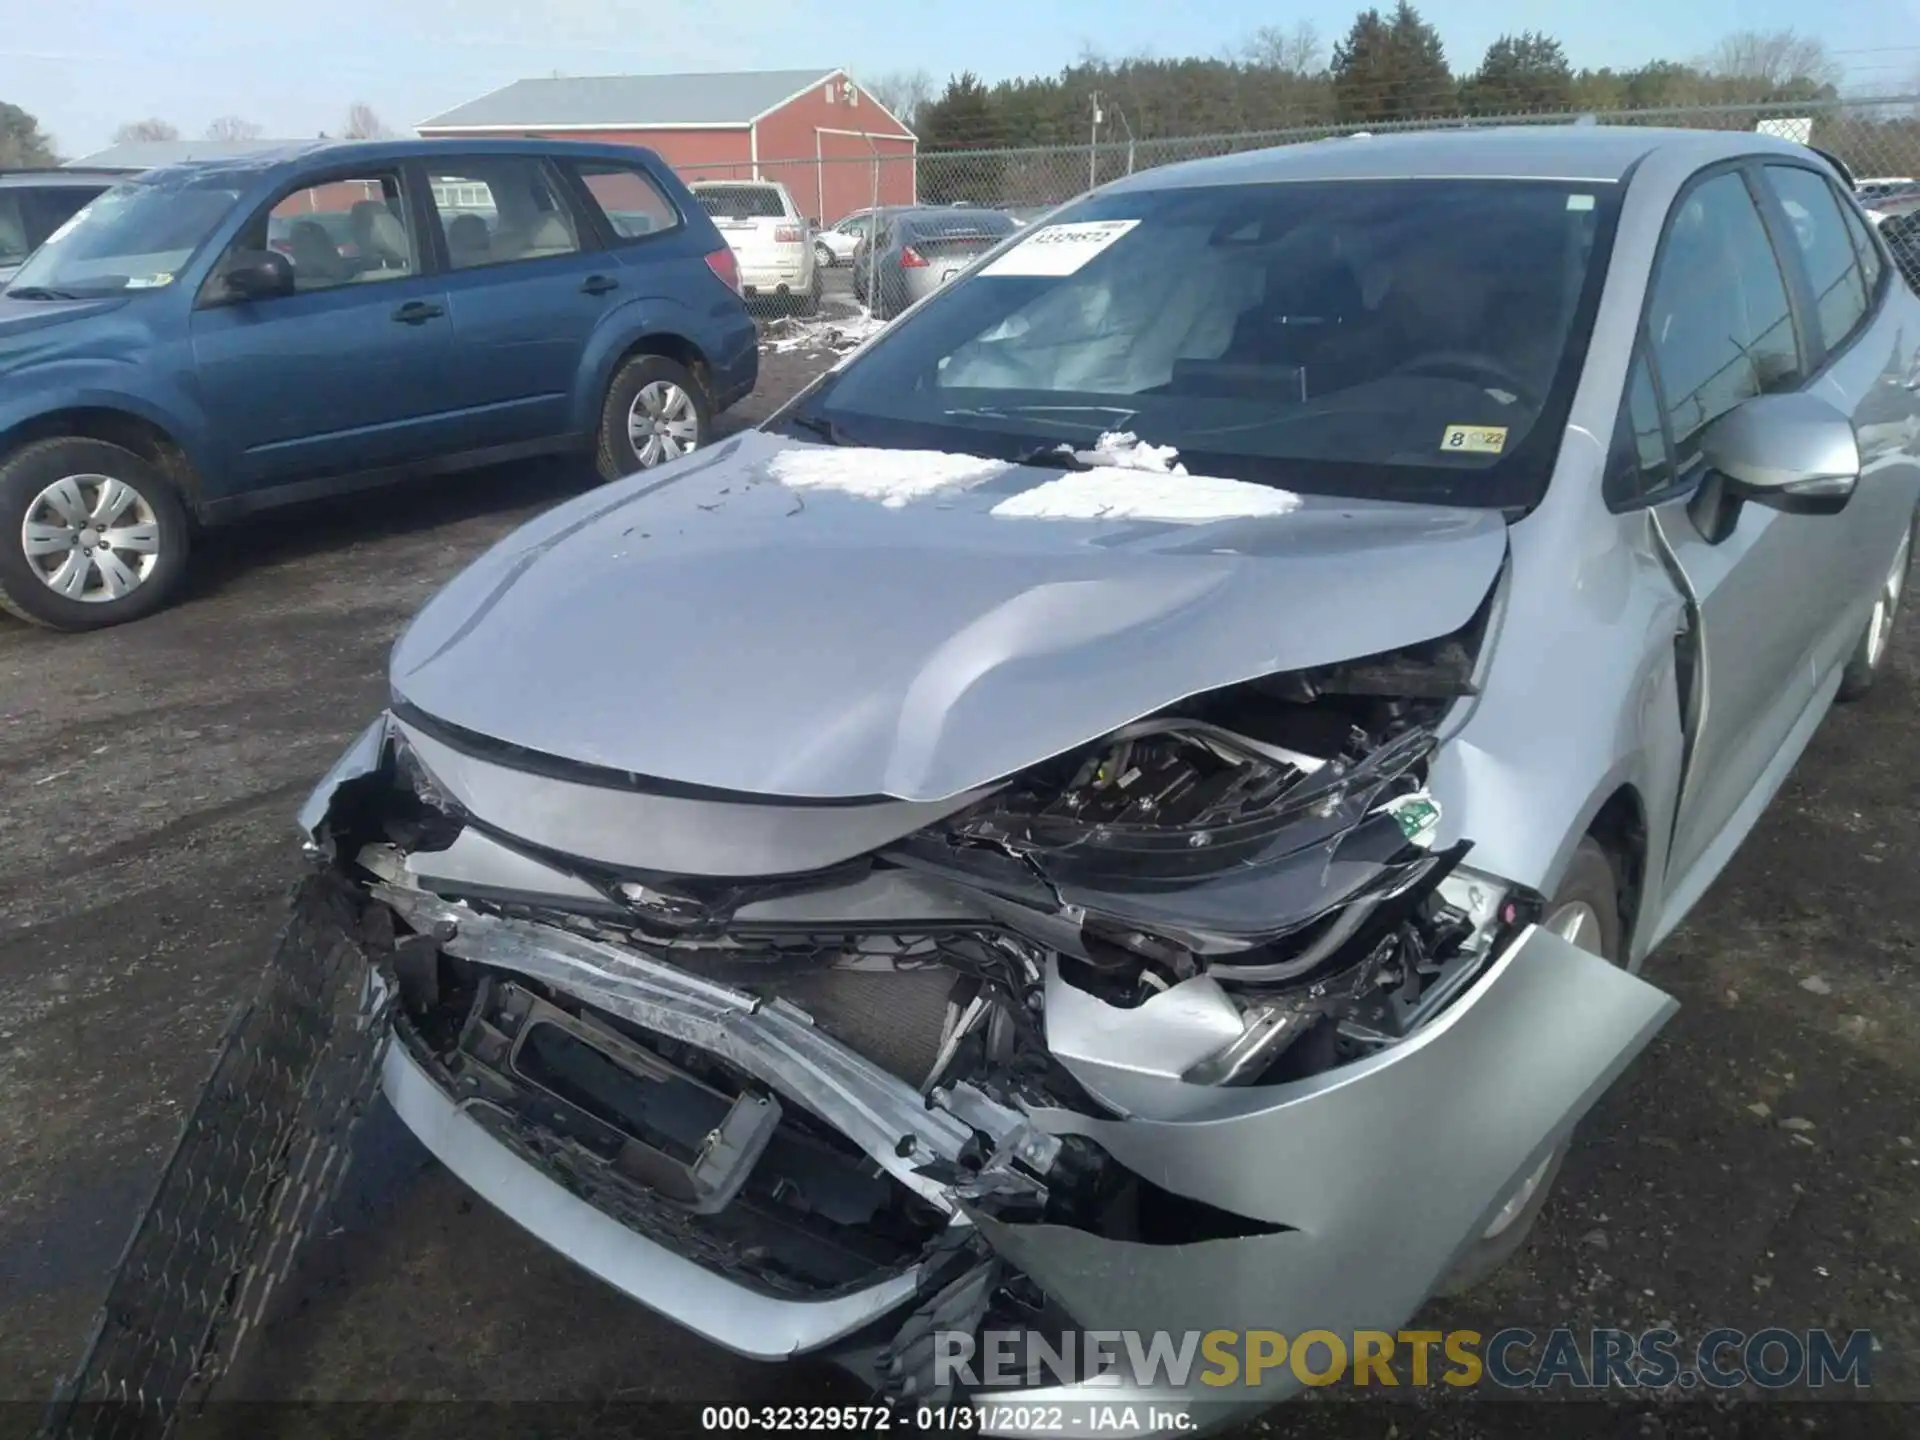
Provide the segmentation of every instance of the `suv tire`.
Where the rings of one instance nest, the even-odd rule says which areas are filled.
[[[0,608],[28,621],[65,632],[99,629],[140,618],[165,606],[185,575],[191,539],[190,519],[177,491],[153,463],[122,447],[86,437],[57,437],[28,444],[0,462]]]
[[[597,467],[603,479],[610,481],[656,466],[710,443],[712,422],[711,405],[705,389],[683,364],[659,354],[640,354],[625,360],[612,377],[604,400],[597,443]]]

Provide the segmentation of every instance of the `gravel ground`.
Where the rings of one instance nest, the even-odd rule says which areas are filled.
[[[182,605],[135,627],[69,639],[0,623],[0,1399],[40,1400],[73,1357],[114,1259],[202,1079],[224,1018],[259,968],[298,862],[290,815],[321,771],[384,700],[384,655],[406,618],[465,561],[529,516],[591,482],[576,466],[545,464],[464,476],[256,521],[209,538],[198,583]],[[1589,1119],[1534,1244],[1515,1267],[1475,1294],[1430,1309],[1431,1326],[1670,1325],[1694,1340],[1715,1326],[1872,1329],[1876,1398],[1920,1403],[1920,1000],[1916,1001],[1920,794],[1909,725],[1920,694],[1920,630],[1910,625],[1875,696],[1830,718],[1772,811],[1691,920],[1649,963],[1647,976],[1684,1002],[1679,1015]],[[469,1197],[387,1117],[374,1119],[339,1231],[321,1240],[244,1380],[250,1394],[321,1399],[689,1400],[727,1404],[858,1396],[820,1369],[763,1369],[683,1335],[589,1280]],[[1366,1434],[1693,1433],[1718,1412],[1694,1402],[1635,1419],[1589,1406],[1546,1425],[1536,1407],[1461,1405],[1442,1397],[1394,1416],[1333,1405],[1296,1406],[1288,1422]],[[751,425],[828,361],[790,338],[765,356],[761,388],[726,424]],[[1846,1433],[1913,1433],[1920,1410],[1847,1407]]]

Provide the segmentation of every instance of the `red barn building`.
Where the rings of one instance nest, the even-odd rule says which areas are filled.
[[[456,139],[463,136],[538,136],[632,144],[653,148],[686,179],[766,179],[785,183],[802,212],[824,225],[876,202],[883,204],[915,204],[917,140],[912,131],[841,69],[702,74],[565,77],[520,80],[418,124],[423,137]]]

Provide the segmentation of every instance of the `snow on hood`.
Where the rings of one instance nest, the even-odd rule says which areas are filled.
[[[998,502],[989,513],[998,517],[1077,520],[1148,520],[1186,524],[1289,514],[1302,505],[1299,496],[1272,487],[1216,477],[1189,475],[1174,447],[1143,444],[1130,432],[1107,432],[1085,451],[1062,444],[1059,452],[1093,468],[1048,479]],[[767,468],[768,476],[795,490],[829,490],[899,508],[911,502],[971,487],[1012,471],[1005,462],[961,454],[916,450],[844,447],[794,450],[773,457]]]
[[[794,490],[830,490],[878,502],[893,509],[947,490],[968,487],[1009,470],[1006,462],[967,455],[928,451],[873,448],[809,449],[791,450],[774,456],[767,464],[767,476]]]
[[[432,599],[395,648],[390,675],[395,698],[453,725],[549,755],[718,790],[808,798],[943,799],[978,787],[1195,693],[1269,674],[1381,652],[1458,629],[1483,600],[1506,554],[1505,522],[1497,512],[1308,496],[1291,514],[1239,514],[1202,525],[1123,517],[1108,509],[1077,523],[1005,519],[994,508],[1052,484],[1052,472],[963,457],[852,451],[753,431],[555,507],[500,543]],[[1115,476],[1194,487],[1198,478],[1113,469]],[[808,488],[805,477],[853,473],[863,466],[864,489],[840,482]],[[939,461],[937,500],[886,504],[887,495],[922,495]],[[899,463],[920,477],[890,482],[881,471]]]

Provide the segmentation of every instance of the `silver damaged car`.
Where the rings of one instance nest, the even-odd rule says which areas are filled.
[[[754,431],[565,503],[501,542],[427,604],[391,656],[391,704],[339,762],[302,814],[314,853],[361,905],[368,955],[399,999],[384,1088],[400,1117],[468,1186],[535,1235],[646,1306],[744,1356],[833,1356],[892,1398],[979,1398],[931,1363],[934,1336],[998,1331],[1395,1330],[1433,1294],[1471,1284],[1516,1251],[1548,1200],[1574,1126],[1675,1008],[1639,971],[1746,836],[1834,701],[1864,695],[1886,663],[1920,501],[1920,306],[1826,157],[1758,134],[1549,127],[1338,140],[1163,168],[1107,186],[996,246]],[[1094,1393],[1093,1376],[1039,1375],[1013,1393],[1040,1401]],[[1298,1382],[1277,1366],[1237,1402],[1272,1402]]]

